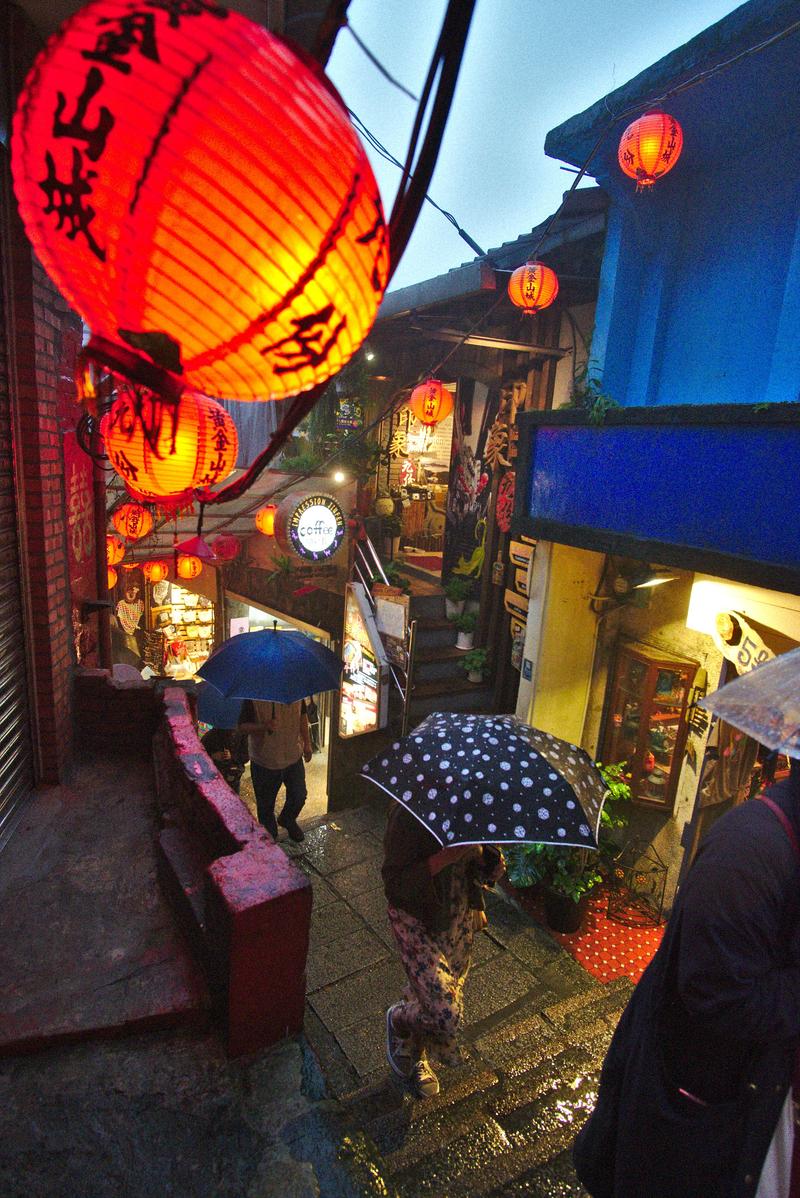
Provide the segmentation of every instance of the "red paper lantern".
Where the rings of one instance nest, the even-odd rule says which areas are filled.
[[[228,562],[234,560],[239,554],[241,546],[239,539],[231,534],[219,534],[211,544],[215,556],[219,561]]]
[[[152,377],[153,361],[187,386],[206,394],[248,400],[281,398],[301,392],[337,373],[359,347],[370,329],[388,277],[388,243],[379,194],[369,162],[341,101],[326,79],[261,26],[208,0],[93,0],[65,22],[36,60],[20,96],[13,128],[13,176],[21,216],[38,256],[64,296],[93,330],[96,360],[108,364],[104,348],[131,346]]]
[[[551,268],[540,262],[531,261],[517,268],[512,274],[508,283],[508,294],[511,301],[527,315],[534,315],[552,304],[558,295],[559,287],[557,275]]]
[[[152,583],[157,583],[166,580],[169,572],[167,563],[160,560],[147,560],[142,566],[142,572],[146,580]]]
[[[113,534],[107,534],[106,539],[106,549],[107,565],[112,566],[119,564],[123,559],[125,552],[125,544],[119,537]]]
[[[275,518],[277,510],[277,505],[269,504],[258,510],[255,515],[255,521],[257,529],[266,536],[273,536],[275,531]]]
[[[112,522],[118,534],[130,541],[135,541],[147,535],[153,529],[153,517],[151,512],[140,504],[136,503],[127,503],[120,506],[112,515]]]
[[[202,571],[202,563],[200,559],[194,555],[179,555],[177,562],[177,572],[178,576],[185,580],[191,580],[197,578]]]
[[[110,592],[117,585],[118,576],[117,572],[113,567],[109,566],[107,570],[107,587]]]
[[[238,435],[233,419],[221,405],[206,397],[190,391],[183,392],[177,404],[168,404],[148,390],[127,388],[125,393],[118,398],[100,424],[108,458],[132,495],[149,500],[190,498],[193,489],[209,487],[227,478],[235,467],[238,448]]]
[[[645,114],[630,124],[623,133],[619,144],[618,161],[623,172],[637,182],[637,190],[652,186],[655,181],[672,169],[681,154],[683,142],[682,128],[676,119],[661,111],[652,111]]]
[[[418,421],[425,425],[434,425],[442,421],[452,412],[454,403],[452,394],[440,380],[428,379],[421,384],[414,388],[409,399],[408,406]]]

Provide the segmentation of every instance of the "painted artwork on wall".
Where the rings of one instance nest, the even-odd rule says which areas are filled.
[[[482,575],[487,523],[487,512],[491,487],[491,469],[485,461],[487,435],[498,413],[499,393],[476,380],[464,379],[459,384],[453,416],[454,421],[445,532],[442,578],[445,582],[452,572],[476,579]]]

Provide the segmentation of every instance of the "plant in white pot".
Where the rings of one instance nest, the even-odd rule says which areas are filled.
[[[462,575],[452,574],[444,586],[446,615],[451,620],[462,613],[467,597],[471,594],[472,588],[471,581]]]
[[[470,682],[478,683],[482,682],[485,675],[488,671],[488,650],[483,648],[473,648],[466,653],[463,659],[463,664]]]
[[[472,650],[474,634],[477,623],[477,614],[472,612],[459,614],[453,622],[457,630],[457,642],[456,647],[460,650]]]

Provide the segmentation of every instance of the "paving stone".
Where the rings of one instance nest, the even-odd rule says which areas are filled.
[[[533,983],[531,975],[519,962],[507,955],[492,958],[486,965],[471,969],[465,989],[465,1008],[468,1024],[474,1024],[503,1009],[529,992]]]
[[[342,900],[336,900],[318,908],[312,906],[310,933],[311,945],[331,944],[342,938],[364,930],[363,920]]]
[[[377,855],[379,848],[375,839],[368,835],[356,834],[352,836],[335,830],[326,824],[308,832],[302,847],[302,855],[319,873],[326,877],[335,872]]]
[[[385,1013],[380,1018],[373,1016],[337,1033],[336,1038],[349,1063],[353,1066],[360,1078],[368,1077],[380,1069],[390,1069],[386,1060],[386,1036]]]
[[[549,988],[560,998],[567,998],[577,993],[597,985],[595,979],[569,955],[562,953],[548,966],[538,973],[538,981]]]
[[[350,901],[359,895],[375,889],[381,882],[381,875],[380,870],[382,857],[376,854],[368,857],[351,866],[343,868],[331,873],[327,879],[340,896]]]
[[[512,1025],[504,1024],[474,1041],[475,1047],[485,1059],[490,1060],[494,1066],[508,1072],[512,1077],[520,1071],[530,1068],[532,1063],[547,1057],[553,1052],[556,1029],[538,1014],[533,1014]]]
[[[476,936],[473,943],[472,960],[473,968],[481,966],[506,952],[505,948],[494,940],[484,931]]]
[[[406,978],[397,957],[390,957],[309,995],[308,1001],[328,1028],[336,1035],[361,1021],[369,1018],[382,1019],[388,1006],[399,1000]]]
[[[324,1080],[327,1093],[333,1097],[338,1097],[354,1090],[360,1081],[358,1074],[348,1060],[334,1037],[307,1002],[304,1020],[304,1033],[318,1063]]]
[[[313,905],[312,910],[318,910],[331,903],[338,901],[340,897],[320,875],[308,864],[301,860],[296,863],[311,880],[313,889]]]
[[[352,894],[348,900],[353,909],[357,911],[373,931],[392,951],[396,951],[396,945],[386,911],[387,907],[386,898],[382,887],[356,894]]]
[[[331,941],[311,942],[307,963],[308,994],[312,993],[353,973],[386,958],[389,953],[384,943],[362,926],[358,931]]]

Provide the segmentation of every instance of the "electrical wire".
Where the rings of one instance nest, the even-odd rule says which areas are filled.
[[[413,101],[417,102],[418,98],[407,88],[391,75],[380,61],[358,35],[348,21],[345,21],[345,27],[353,38],[359,47],[369,60],[387,80],[387,81]]]

